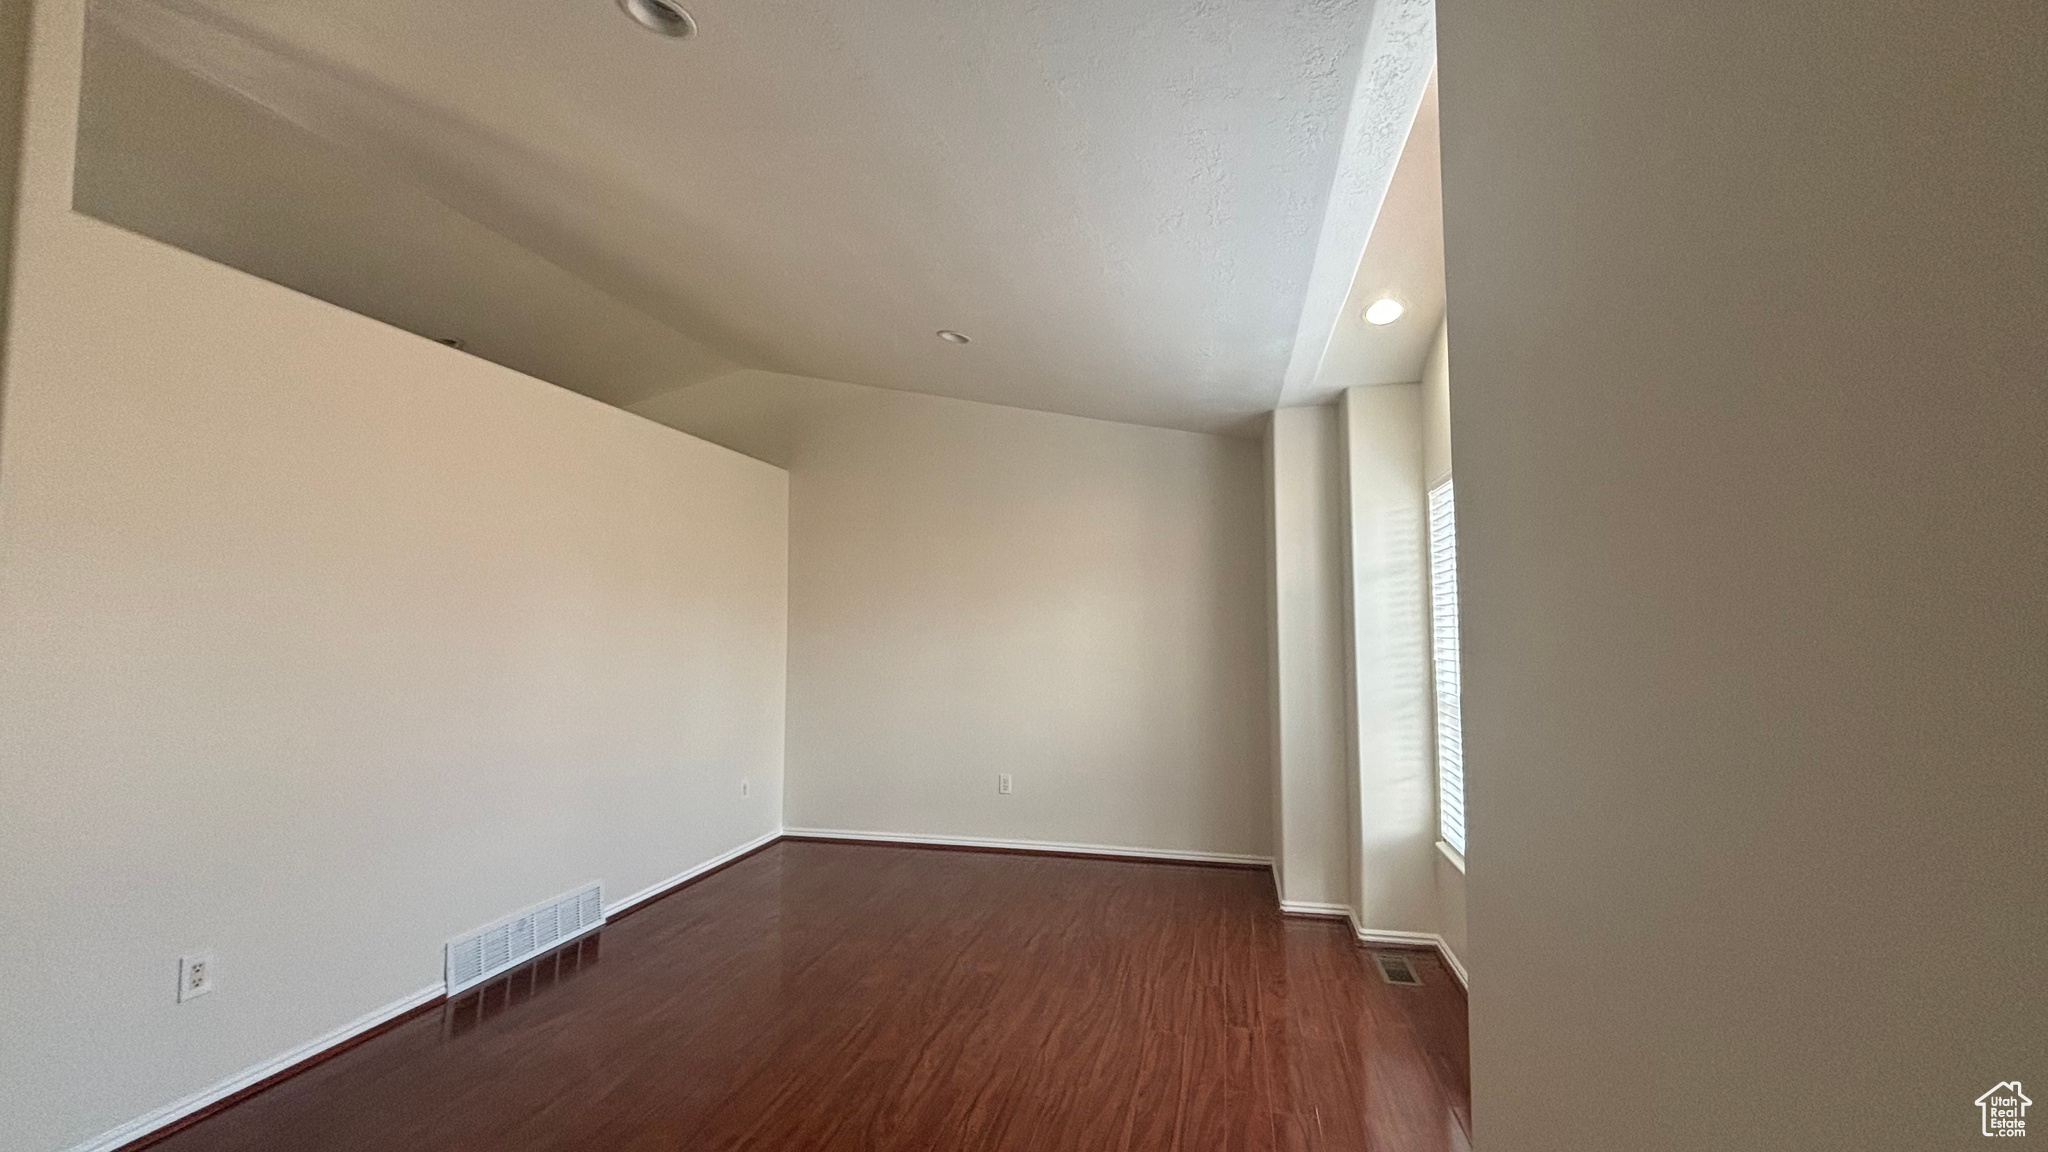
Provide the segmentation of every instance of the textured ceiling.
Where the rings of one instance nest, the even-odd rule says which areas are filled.
[[[440,203],[678,332],[708,357],[780,372],[1194,430],[1233,430],[1274,405],[1303,334],[1338,322],[1310,282],[1354,267],[1398,148],[1429,53],[1426,0],[1338,0],[959,3],[936,0],[694,0],[700,36],[673,42],[640,31],[608,0],[109,0],[101,5],[138,42],[322,139],[384,164]],[[936,340],[940,327],[974,336],[965,348]]]
[[[1346,120],[1342,149],[1336,168],[1310,278],[1278,402],[1289,406],[1307,402],[1325,353],[1346,319],[1343,308],[1369,238],[1377,229],[1380,211],[1435,59],[1435,0],[1375,0],[1357,83]]]

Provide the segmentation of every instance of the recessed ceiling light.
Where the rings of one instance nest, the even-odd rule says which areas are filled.
[[[963,345],[971,342],[971,338],[957,331],[951,330],[940,330],[936,334],[940,339],[950,343]]]
[[[1398,300],[1389,297],[1376,300],[1364,310],[1363,317],[1368,323],[1375,325],[1384,325],[1392,323],[1403,315],[1406,307]]]
[[[619,0],[619,5],[635,22],[652,31],[673,38],[687,38],[695,34],[696,28],[693,18],[684,10],[670,0]]]

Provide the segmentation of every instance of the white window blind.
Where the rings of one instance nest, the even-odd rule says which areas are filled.
[[[1442,840],[1461,855],[1466,851],[1463,759],[1461,727],[1461,683],[1454,501],[1452,481],[1447,478],[1429,492],[1429,526],[1432,639],[1436,709],[1436,742],[1439,783],[1439,827]]]

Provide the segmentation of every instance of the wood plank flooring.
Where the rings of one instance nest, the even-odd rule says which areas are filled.
[[[786,840],[616,922],[579,946],[529,965],[152,1145],[155,1152],[361,1152],[366,1149],[669,1152],[703,1150],[1117,1150],[1399,1152],[1468,1148],[1469,1116],[1464,997],[1434,953],[1411,952],[1423,987],[1387,986],[1341,923],[1281,918],[1265,871]]]

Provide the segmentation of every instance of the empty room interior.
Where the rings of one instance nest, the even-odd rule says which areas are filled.
[[[1310,1150],[1329,1152],[1965,1148],[2046,1128],[2048,1075],[2048,7],[2036,0],[1788,6],[1484,0],[851,0],[0,0],[0,1072],[0,1152]]]

